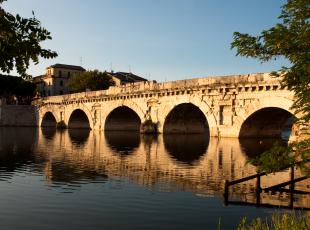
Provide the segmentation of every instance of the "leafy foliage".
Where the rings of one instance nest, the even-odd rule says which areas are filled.
[[[249,160],[249,162],[255,165],[257,165],[259,173],[260,172],[272,172],[279,171],[285,167],[287,167],[291,165],[295,162],[295,160],[294,156],[291,156],[292,151],[292,147],[291,146],[287,147],[280,144],[280,143],[276,142],[272,147],[272,148],[267,151],[263,152],[259,157],[252,159]]]
[[[272,172],[276,172],[293,165],[298,165],[306,174],[310,175],[309,161],[310,159],[310,139],[304,139],[306,140],[291,143],[288,147],[284,146],[277,142],[267,151],[263,152],[262,154],[255,158],[249,159],[248,162],[252,164],[257,166],[257,170],[260,172],[265,172],[269,173]]]
[[[271,73],[275,76],[283,76],[282,85],[295,93],[296,99],[294,102],[293,107],[300,118],[298,122],[303,125],[308,125],[310,121],[310,38],[310,0],[288,0],[286,4],[282,6],[282,11],[279,17],[281,23],[276,24],[275,26],[267,30],[262,31],[260,35],[254,36],[237,32],[233,35],[234,39],[231,44],[231,48],[237,48],[237,55],[259,59],[262,62],[266,62],[272,59],[276,59],[281,56],[290,61],[291,66],[287,67],[282,67],[281,70]],[[306,162],[309,160],[309,140],[306,139],[297,143],[293,143],[288,149],[280,149],[276,146],[272,149],[262,155],[262,159],[257,161],[263,169],[267,169],[270,165],[270,170],[274,172],[276,168],[274,164],[278,161],[279,165],[292,161],[292,152],[294,158]],[[279,156],[273,156],[278,151]]]
[[[29,63],[31,59],[36,65],[39,61],[39,57],[48,58],[53,58],[57,56],[57,53],[48,49],[43,49],[40,44],[40,42],[51,39],[50,32],[41,26],[40,21],[35,18],[34,13],[32,18],[22,18],[19,14],[15,15],[15,16],[5,11],[2,7],[3,0],[0,0],[0,67],[1,71],[9,73],[15,67],[18,73],[23,77],[27,77],[26,71],[29,66]]]
[[[0,97],[6,98],[7,102],[11,104],[12,97],[15,96],[20,104],[30,104],[32,98],[35,96],[36,86],[35,84],[28,81],[26,81],[20,77],[13,76],[7,75],[1,75],[0,73]]]
[[[294,91],[297,98],[294,104],[294,108],[299,112],[305,113],[303,117],[304,121],[310,121],[310,66],[309,64],[310,58],[310,4],[309,0],[288,0],[287,4],[283,5],[281,14],[278,18],[282,20],[282,22],[267,30],[265,30],[258,36],[252,36],[248,34],[244,34],[237,32],[234,33],[234,40],[230,46],[237,49],[237,55],[248,57],[256,58],[263,62],[282,56],[288,59],[293,66],[288,67],[284,67],[278,72],[272,74],[277,75],[283,75],[283,85]]]
[[[97,70],[93,70],[95,71],[88,71],[81,73],[76,74],[71,77],[67,85],[67,87],[73,91],[74,92],[82,92],[88,90],[103,90],[108,89],[110,85],[111,86],[115,85],[114,81],[112,80],[111,76],[104,72],[101,72]]]

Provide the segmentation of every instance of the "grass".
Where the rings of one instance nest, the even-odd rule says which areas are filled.
[[[246,218],[243,218],[239,224],[237,228],[237,230],[310,230],[310,223],[309,218],[305,216],[300,213],[291,212],[289,213],[280,213],[276,212],[269,218],[264,219],[258,218],[254,219],[251,223],[247,223],[247,222]]]

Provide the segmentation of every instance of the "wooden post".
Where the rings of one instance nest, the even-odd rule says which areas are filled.
[[[289,187],[290,189],[290,208],[293,209],[294,207],[294,194],[295,184],[293,180],[294,180],[294,167],[293,165],[290,169],[290,177],[291,183]]]
[[[223,193],[224,197],[224,205],[226,206],[228,205],[229,197],[229,182],[230,181],[226,180],[224,182],[224,195]]]
[[[259,207],[261,200],[260,201],[261,188],[261,177],[258,173],[257,177],[256,186],[256,205],[258,205]]]

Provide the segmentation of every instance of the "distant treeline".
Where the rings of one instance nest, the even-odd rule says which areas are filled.
[[[32,99],[35,95],[36,91],[36,86],[35,84],[20,77],[8,75],[4,75],[0,74],[0,97],[6,99],[7,104],[30,104]]]

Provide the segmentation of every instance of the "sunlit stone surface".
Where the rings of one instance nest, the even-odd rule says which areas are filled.
[[[213,137],[279,138],[283,129],[291,129],[294,122],[294,112],[291,108],[294,98],[293,92],[281,87],[281,77],[274,78],[268,73],[210,77],[159,83],[151,81],[147,82],[135,83],[112,87],[106,90],[88,92],[43,98],[33,102],[37,107],[37,126],[50,126],[51,119],[47,120],[46,114],[53,114],[55,121],[54,125],[69,128],[89,128],[93,130],[116,130],[120,131],[139,130],[143,133],[156,132],[165,134],[172,133],[202,133],[206,132]],[[299,130],[297,126],[295,131],[291,133],[291,141],[299,137]],[[78,111],[80,112],[80,116],[76,116]],[[70,122],[74,118],[74,122]]]

